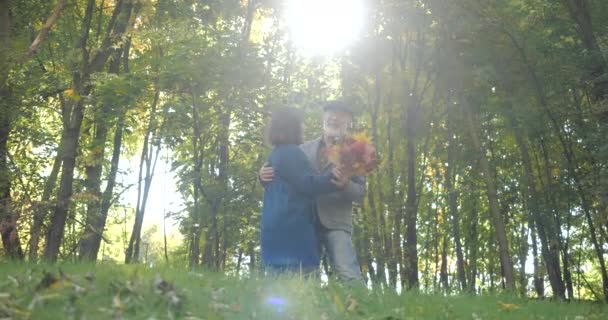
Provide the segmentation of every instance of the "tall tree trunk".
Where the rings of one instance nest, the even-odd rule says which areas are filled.
[[[524,170],[523,174],[527,192],[528,200],[528,206],[530,213],[534,218],[541,243],[541,250],[554,296],[565,300],[565,289],[561,275],[559,259],[559,242],[557,238],[557,234],[559,227],[557,225],[557,230],[553,228],[551,220],[547,218],[547,213],[540,213],[540,208],[538,204],[539,198],[538,194],[527,144],[523,137],[521,129],[513,113],[512,106],[508,101],[506,110],[511,123],[524,166]]]
[[[589,232],[592,244],[596,253],[600,267],[600,271],[602,278],[602,286],[605,300],[608,302],[608,274],[602,248],[597,238],[596,228],[591,214],[592,208],[584,190],[582,182],[577,172],[578,164],[574,152],[564,136],[562,129],[555,116],[549,108],[548,100],[541,82],[537,76],[534,68],[528,59],[522,47],[520,47],[512,36],[512,41],[518,50],[526,68],[528,78],[535,91],[535,95],[538,102],[542,109],[546,113],[559,140],[563,148],[565,157],[567,162],[568,172],[575,182],[575,188],[581,200],[582,209],[589,227]]]
[[[467,122],[467,126],[476,152],[477,152],[483,177],[486,183],[486,190],[489,208],[495,230],[497,240],[499,248],[499,253],[501,266],[505,280],[506,288],[511,291],[515,291],[515,280],[513,270],[513,266],[509,250],[509,246],[503,219],[499,209],[496,183],[492,174],[485,150],[482,148],[479,129],[478,129],[468,102],[463,100],[463,108]]]
[[[8,165],[8,138],[11,127],[10,113],[6,112],[2,112],[0,116],[0,233],[5,254],[9,257],[15,259],[23,259],[24,254],[21,247],[17,224],[17,217],[13,210],[11,202],[11,177]]]
[[[4,249],[9,257],[22,259],[24,255],[21,247],[18,233],[16,217],[13,213],[11,208],[10,193],[10,176],[7,164],[8,148],[7,144],[11,128],[13,113],[12,107],[9,103],[10,95],[10,91],[8,85],[8,75],[10,63],[8,54],[11,49],[11,36],[10,32],[11,24],[9,8],[9,0],[0,0],[0,43],[2,43],[2,48],[0,48],[0,77],[0,232],[3,242]],[[60,15],[65,6],[65,0],[59,0],[50,16],[27,51],[21,62],[32,57],[36,50],[43,41],[53,25]],[[33,233],[35,244],[30,251],[30,257],[33,261],[37,253],[39,233],[40,228],[34,229],[38,231]],[[35,210],[37,214],[46,203],[43,203],[40,207]],[[46,197],[48,202],[50,195]]]
[[[114,111],[112,107],[109,103],[104,103],[100,109],[95,113],[94,125],[95,125],[94,135],[89,148],[93,154],[91,163],[85,167],[86,177],[84,184],[87,192],[91,197],[87,206],[84,231],[80,241],[79,252],[79,258],[83,260],[92,261],[96,260],[100,242],[95,241],[100,240],[104,229],[99,229],[100,226],[105,225],[105,217],[102,216],[101,209],[102,196],[101,187],[103,167],[103,163],[105,159],[105,147],[110,127],[109,126],[111,115]],[[120,53],[113,55],[108,71],[111,74],[117,75],[119,72],[120,62]]]
[[[447,101],[448,115],[446,126],[446,131],[448,144],[447,155],[447,166],[445,170],[445,186],[448,197],[448,206],[452,222],[452,228],[454,239],[457,258],[457,273],[460,284],[460,288],[465,291],[466,287],[466,277],[460,231],[460,221],[457,210],[457,196],[452,183],[453,173],[455,176],[455,162],[454,160],[456,148],[454,137],[453,122],[453,105],[450,100]]]
[[[11,131],[13,114],[14,112],[10,102],[12,99],[8,81],[9,67],[11,63],[9,59],[9,54],[11,47],[11,28],[9,6],[9,0],[0,0],[0,41],[2,45],[0,49],[0,155],[0,235],[6,255],[14,259],[22,259],[24,255],[21,246],[18,231],[16,217],[12,209],[10,190],[11,190],[11,176],[8,164],[8,145],[9,135]]]
[[[84,99],[91,91],[90,77],[92,73],[100,71],[111,54],[118,50],[115,46],[115,42],[119,40],[126,30],[128,26],[133,7],[133,2],[128,0],[122,1],[115,7],[103,41],[100,48],[96,50],[94,56],[90,58],[90,52],[87,47],[92,17],[95,5],[95,0],[89,0],[86,9],[81,29],[81,34],[75,47],[82,55],[79,64],[73,66],[72,82],[73,93],[65,110],[64,116],[68,119],[63,129],[65,137],[62,151],[62,169],[57,198],[46,237],[44,257],[48,261],[56,261],[63,237],[65,225],[73,191],[74,170],[80,142],[80,130],[84,115],[85,103]]]
[[[64,127],[65,137],[64,144],[62,150],[62,163],[61,178],[57,198],[51,218],[46,238],[44,253],[44,259],[52,262],[57,259],[64,233],[65,225],[73,191],[73,182],[76,159],[78,151],[80,134],[80,130],[84,114],[84,106],[82,100],[69,102],[72,106],[67,108],[67,113],[69,120]],[[82,88],[79,80],[75,83],[81,88],[75,92],[88,94],[88,89]]]
[[[505,100],[505,112],[511,126],[519,149],[523,164],[523,175],[526,192],[528,207],[531,215],[534,219],[535,223],[541,243],[541,250],[554,296],[560,299],[565,299],[565,289],[561,275],[559,260],[559,245],[558,234],[561,230],[559,225],[554,228],[551,219],[548,219],[548,214],[544,212],[541,213],[539,203],[540,197],[537,191],[536,180],[534,174],[526,140],[524,138],[522,130],[513,110],[513,106],[509,96],[514,92],[513,83],[508,72],[507,73],[505,64],[501,61],[497,61],[495,64],[497,70],[501,77],[507,96]],[[522,56],[524,51],[519,51]],[[513,44],[517,43],[513,40]]]
[[[83,259],[91,261],[95,260],[98,254],[103,236],[103,232],[112,203],[113,192],[116,182],[122,145],[122,140],[126,117],[124,109],[117,122],[114,134],[113,147],[113,152],[110,164],[110,169],[108,175],[106,187],[101,196],[98,214],[91,219],[89,229],[84,230],[90,232],[87,236],[83,236],[81,243],[79,256]]]

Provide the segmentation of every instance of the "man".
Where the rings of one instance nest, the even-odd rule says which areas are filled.
[[[320,242],[328,258],[331,269],[342,281],[362,281],[360,269],[352,242],[352,201],[362,202],[365,192],[365,181],[363,177],[356,176],[349,178],[349,173],[337,177],[337,183],[341,190],[330,194],[317,197],[317,219]],[[314,140],[306,142],[300,146],[319,175],[330,172],[334,166],[329,162],[326,156],[326,148],[343,139],[353,121],[353,112],[349,105],[339,101],[333,101],[326,104],[323,109],[323,136]],[[272,182],[274,170],[265,164],[260,170],[259,174],[260,180],[264,183]]]

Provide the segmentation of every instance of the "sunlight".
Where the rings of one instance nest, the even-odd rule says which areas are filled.
[[[345,48],[357,38],[362,27],[364,19],[364,10],[362,0],[288,0],[286,10],[286,21],[289,27],[292,41],[302,52],[309,54],[333,54],[340,50]]]

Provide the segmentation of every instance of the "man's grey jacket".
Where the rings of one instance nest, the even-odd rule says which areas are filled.
[[[352,201],[362,203],[365,193],[365,177],[355,176],[351,180],[344,188],[343,190],[326,195],[317,197],[317,211],[321,224],[326,228],[332,230],[343,230],[348,232],[352,232]],[[300,146],[303,151],[318,174],[323,174],[328,173],[333,169],[333,165],[329,163],[322,168],[319,168],[318,154],[322,141],[321,137],[314,140],[306,142]]]

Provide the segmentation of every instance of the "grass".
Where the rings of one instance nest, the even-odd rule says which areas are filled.
[[[595,319],[608,319],[608,308],[602,304],[573,302],[557,302],[523,299],[507,295],[493,296],[444,296],[407,293],[400,295],[392,293],[383,293],[337,284],[322,286],[315,282],[296,278],[268,279],[239,279],[212,273],[196,273],[174,268],[147,268],[142,266],[62,264],[54,265],[0,264],[0,319],[284,319],[378,319],[391,320],[404,319],[567,319],[572,320]]]

